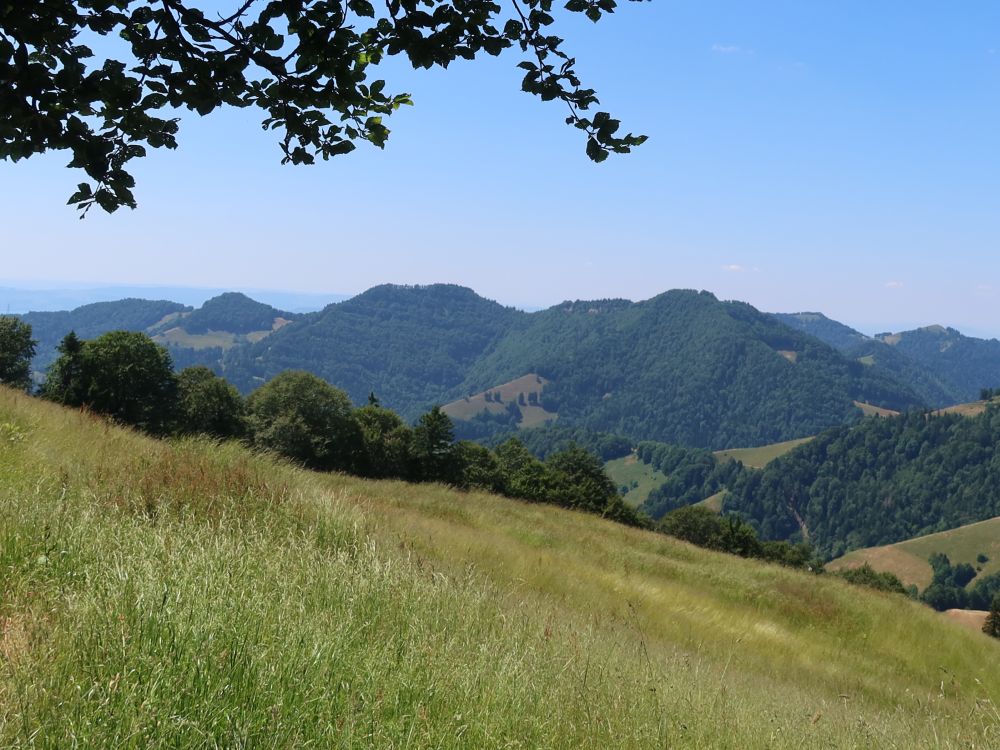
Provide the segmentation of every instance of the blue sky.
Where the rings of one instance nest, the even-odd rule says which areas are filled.
[[[579,60],[579,73],[626,128],[651,136],[634,154],[595,165],[586,160],[579,134],[563,124],[563,110],[520,92],[516,53],[436,71],[410,71],[396,61],[385,68],[389,89],[411,91],[416,104],[392,118],[393,135],[385,151],[361,147],[355,154],[310,168],[280,167],[278,146],[249,111],[183,119],[178,152],[155,153],[137,168],[139,210],[80,220],[64,203],[77,180],[62,154],[1,167],[3,246],[0,287],[27,280],[88,283],[135,283],[353,293],[378,283],[456,282],[511,305],[543,306],[571,298],[626,297],[639,300],[673,287],[694,287],[775,311],[818,310],[870,332],[941,322],[981,335],[1000,335],[1000,4],[993,2],[628,2],[596,26],[582,19],[558,17],[556,29]]]

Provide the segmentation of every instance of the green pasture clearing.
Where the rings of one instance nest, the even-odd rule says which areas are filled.
[[[631,455],[610,461],[605,464],[605,469],[617,487],[629,487],[628,492],[623,495],[626,502],[634,507],[641,505],[647,498],[651,491],[665,482],[668,477],[648,464],[639,460],[635,453]]]

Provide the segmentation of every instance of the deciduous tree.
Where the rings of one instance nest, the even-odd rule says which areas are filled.
[[[388,0],[378,8],[367,0],[234,0],[228,11],[201,0],[34,0],[0,3],[0,158],[16,160],[53,150],[70,150],[70,166],[83,169],[89,178],[69,200],[85,211],[95,204],[108,211],[135,204],[129,161],[146,155],[147,148],[177,148],[178,110],[187,109],[205,116],[222,106],[260,109],[263,128],[278,131],[284,162],[307,164],[350,152],[363,140],[382,148],[390,132],[382,119],[412,101],[407,93],[392,93],[374,71],[389,56],[404,55],[415,68],[448,67],[453,61],[498,54],[512,47],[522,52],[523,90],[546,100],[562,100],[567,122],[585,133],[587,156],[599,162],[613,152],[624,153],[645,140],[644,136],[618,135],[619,123],[606,112],[584,116],[599,100],[577,77],[574,58],[563,49],[563,39],[551,32],[557,12],[551,0],[512,0],[503,7],[492,0]],[[562,8],[595,21],[616,9],[616,0],[568,0]],[[99,37],[118,37],[113,46]]]

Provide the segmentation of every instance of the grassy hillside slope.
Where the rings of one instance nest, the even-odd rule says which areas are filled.
[[[629,487],[628,492],[623,496],[626,502],[635,507],[640,506],[647,498],[652,490],[661,485],[668,479],[666,475],[649,465],[639,460],[634,453],[624,457],[605,462],[604,467],[608,475],[618,487]]]
[[[838,581],[712,553],[585,515],[435,487],[310,474],[233,447],[194,441],[159,443],[0,388],[0,745],[49,747],[665,747],[982,747],[1000,744],[1000,675],[993,669],[1000,645],[899,597],[869,592]]]
[[[718,460],[736,460],[751,468],[764,468],[772,461],[799,446],[810,441],[813,437],[807,437],[793,440],[780,442],[751,448],[737,448],[714,452]]]
[[[916,584],[921,590],[931,583],[933,573],[928,561],[931,554],[938,552],[946,554],[953,564],[967,563],[975,567],[981,567],[980,576],[989,575],[1000,571],[1000,517],[946,531],[919,537],[895,544],[853,551],[831,562],[828,567],[833,570],[860,566],[867,562],[877,570],[895,573],[905,584]],[[984,554],[990,559],[981,565],[976,559],[979,554]]]

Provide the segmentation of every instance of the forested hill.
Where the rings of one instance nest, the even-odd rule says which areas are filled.
[[[977,416],[939,415],[916,412],[891,419],[870,418],[853,425],[832,429],[769,464],[762,472],[747,472],[730,492],[724,505],[726,511],[738,511],[756,524],[764,538],[799,539],[805,526],[810,542],[822,553],[837,556],[851,549],[887,544],[1000,515],[1000,406],[994,404]]]
[[[57,345],[71,329],[82,339],[92,338],[112,330],[143,331],[163,321],[166,317],[191,310],[182,304],[164,300],[149,300],[132,298],[111,302],[98,302],[82,306],[70,311],[31,312],[18,316],[31,325],[33,338],[38,342],[37,355],[33,363],[34,370],[43,371],[55,358]]]
[[[878,338],[868,336],[820,313],[812,312],[790,313],[771,313],[772,317],[785,324],[816,337],[837,349],[846,356],[870,367],[874,367],[913,390],[926,405],[936,407],[942,407],[974,399],[977,392],[956,383],[895,347]],[[984,382],[977,387],[988,387],[990,383]]]
[[[771,317],[786,325],[818,338],[844,353],[848,353],[852,351],[859,345],[872,338],[846,325],[817,312],[801,312],[799,313],[770,313]]]
[[[209,331],[223,331],[236,334],[246,334],[259,331],[268,331],[275,327],[276,320],[290,321],[302,316],[276,309],[269,305],[256,301],[241,293],[228,292],[208,300],[199,308],[195,310],[178,322],[179,327],[191,334],[203,334]]]
[[[464,287],[442,284],[426,286],[381,285],[282,328],[256,345],[231,349],[225,361],[225,376],[245,392],[287,369],[305,369],[346,390],[355,403],[363,403],[373,390],[385,405],[411,418],[431,404],[447,401],[442,397],[464,381],[472,364],[495,345],[503,336],[526,321],[527,314],[483,298]]]
[[[809,435],[852,418],[854,399],[905,410],[919,404],[919,397],[887,376],[849,359],[818,339],[790,328],[744,303],[719,301],[711,293],[677,290],[637,303],[621,300],[569,302],[529,316],[528,323],[515,329],[473,367],[461,391],[475,392],[532,371],[553,382],[544,390],[543,405],[562,419],[594,430],[614,432],[639,440],[648,439],[711,448],[756,445]]]
[[[878,338],[914,361],[922,365],[956,390],[960,397],[957,401],[970,401],[978,398],[981,389],[1000,387],[1000,341],[993,339],[982,339],[966,336],[953,328],[935,325],[895,334],[881,334]]]

